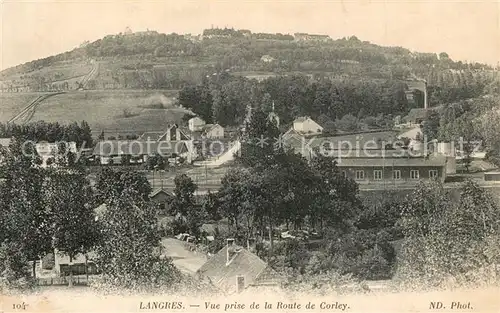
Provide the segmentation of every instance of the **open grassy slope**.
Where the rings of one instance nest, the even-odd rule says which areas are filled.
[[[51,97],[40,103],[29,122],[43,120],[49,122],[67,123],[85,120],[89,123],[94,132],[99,132],[103,129],[107,132],[130,130],[137,132],[148,130],[163,130],[168,123],[178,122],[187,111],[183,109],[173,107],[173,98],[177,91],[141,91],[128,90],[124,91],[76,91]],[[0,95],[0,102],[1,122],[6,121],[20,111],[40,94],[34,93],[5,93]],[[147,107],[163,105],[164,109],[152,109]]]
[[[5,123],[25,108],[28,104],[39,96],[46,93],[38,93],[32,92],[34,93],[0,93],[0,122]]]

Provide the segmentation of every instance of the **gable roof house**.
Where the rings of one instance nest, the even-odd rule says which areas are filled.
[[[205,124],[201,129],[199,133],[200,137],[202,138],[213,139],[217,139],[224,138],[224,129],[221,125],[217,124]]]
[[[319,134],[323,132],[323,127],[309,117],[307,116],[302,116],[304,117],[299,117],[294,120],[293,125],[293,129],[297,132],[303,134]]]
[[[227,294],[231,294],[236,292],[240,292],[251,286],[262,285],[273,285],[277,284],[279,278],[275,271],[265,262],[256,255],[242,247],[235,244],[233,239],[227,239],[227,245],[211,258],[197,271],[197,275],[201,278],[206,278],[221,291]]]
[[[173,194],[161,188],[157,188],[151,192],[149,196],[150,200],[158,205],[162,211],[161,213],[164,214],[169,210],[172,199],[173,200],[174,196]]]

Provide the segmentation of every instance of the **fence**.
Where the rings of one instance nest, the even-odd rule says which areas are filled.
[[[69,283],[69,277],[65,276],[66,277],[61,277],[41,278],[37,278],[37,284],[40,286],[66,285],[70,284]],[[74,276],[73,279],[73,285],[78,285],[87,286],[90,282],[99,280],[95,277],[89,277],[88,280],[86,276]]]

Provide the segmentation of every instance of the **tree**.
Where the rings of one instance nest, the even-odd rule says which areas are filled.
[[[68,255],[71,264],[77,254],[85,254],[94,245],[96,238],[94,222],[93,206],[90,205],[91,195],[91,189],[90,184],[82,172],[69,172],[54,170],[50,175],[46,190],[47,203],[50,209],[52,226],[53,230],[52,237],[52,244],[55,249]],[[71,287],[73,283],[73,271],[70,267],[70,275],[69,286]]]
[[[130,170],[115,170],[111,168],[105,167],[97,174],[96,181],[94,188],[94,206],[98,206],[106,202],[109,198],[121,194],[126,189],[130,189],[135,191],[134,196],[137,196],[144,201],[149,201],[149,195],[151,194],[152,190],[151,186],[146,176],[142,173]]]
[[[429,112],[425,119],[423,123],[422,132],[425,140],[429,141],[437,138],[438,133],[440,124],[440,117],[439,113],[433,110]]]
[[[442,283],[450,278],[454,278],[458,284],[469,282],[475,282],[488,279],[479,271],[498,261],[498,248],[499,230],[497,222],[499,217],[498,206],[489,194],[475,183],[471,181],[467,181],[460,190],[459,200],[453,201],[438,182],[421,183],[409,197],[402,207],[402,218],[400,222],[405,238],[399,270],[399,274],[407,278],[438,284]]]
[[[198,187],[192,180],[190,177],[185,174],[181,174],[176,176],[174,180],[175,185],[174,194],[175,196],[172,202],[172,210],[175,215],[179,215],[185,219],[187,228],[189,229],[190,233],[196,236],[199,235],[199,229],[206,214],[199,205],[195,202],[194,194]]]
[[[43,188],[45,177],[43,169],[34,166],[40,162],[33,145],[29,144],[22,149],[19,141],[14,140],[11,144],[9,151],[4,156],[4,164],[2,164],[2,173],[5,180],[4,184],[2,197],[3,225],[4,240],[10,245],[10,243],[17,245],[18,249],[23,253],[26,259],[32,262],[32,275],[36,278],[36,263],[34,263],[51,250],[51,241],[50,214],[45,205],[43,193]]]
[[[102,239],[96,250],[98,264],[102,270],[104,281],[116,288],[123,288],[137,290],[149,290],[166,286],[178,281],[182,277],[169,258],[161,257],[162,251],[157,224],[156,210],[154,206],[141,199],[141,195],[129,187],[119,194],[112,194],[107,203],[106,208],[98,220]]]
[[[336,127],[339,129],[346,131],[353,131],[358,129],[358,121],[356,117],[350,114],[346,114],[341,119],[336,122]]]

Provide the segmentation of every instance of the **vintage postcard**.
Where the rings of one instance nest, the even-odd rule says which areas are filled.
[[[283,1],[153,0],[0,0],[0,313],[225,312],[500,312],[500,1],[287,0]]]

